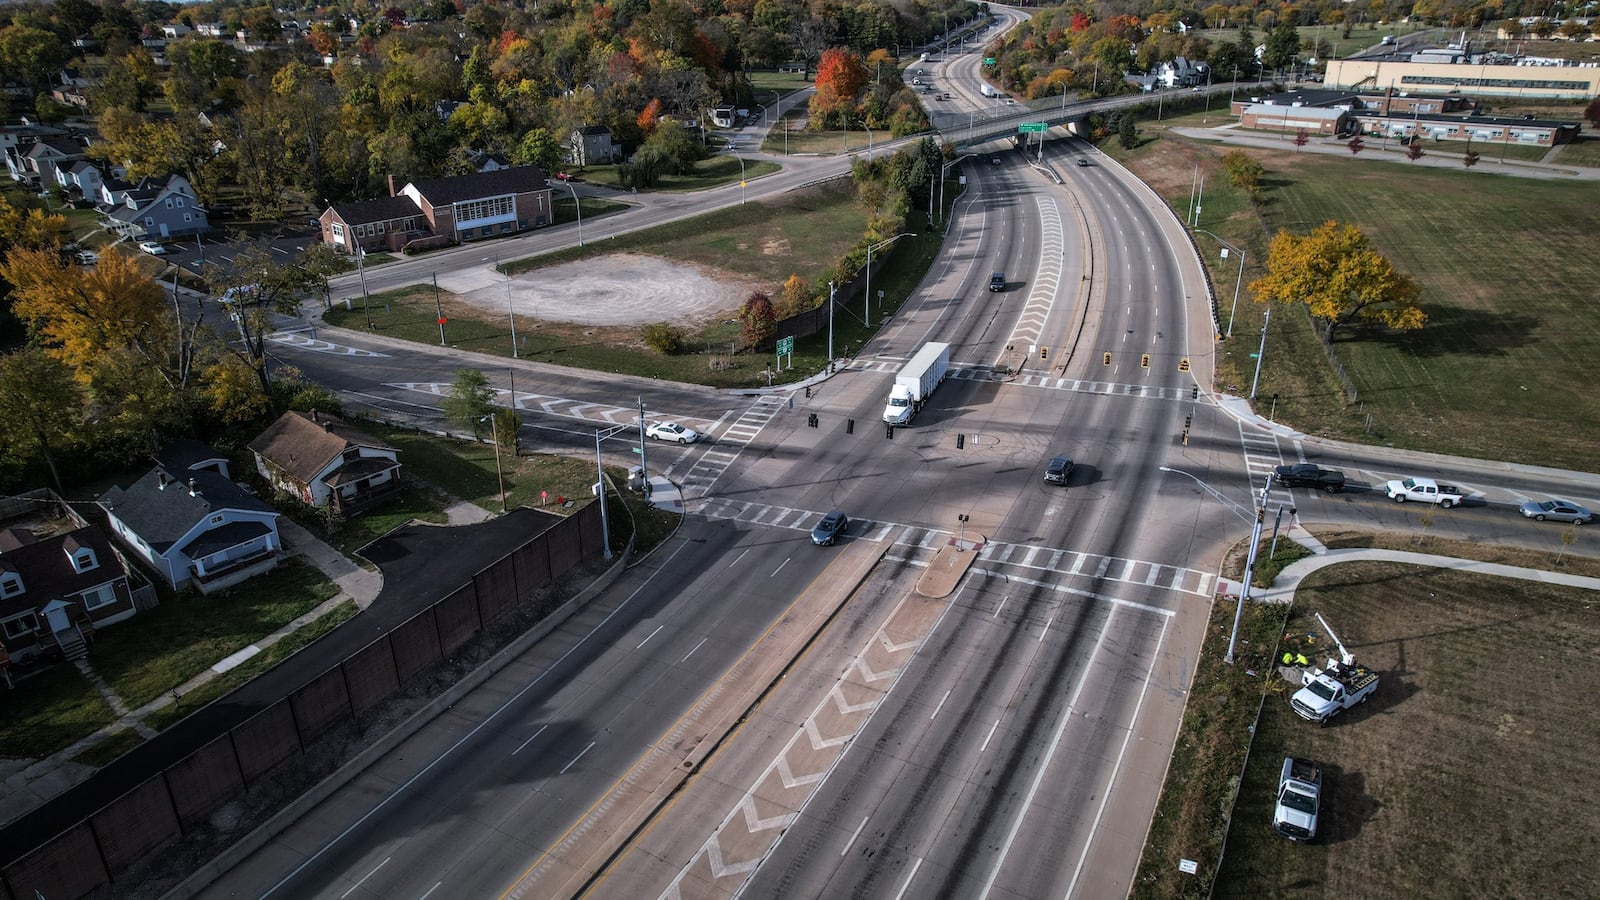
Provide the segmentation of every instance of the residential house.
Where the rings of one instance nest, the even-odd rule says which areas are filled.
[[[622,147],[614,142],[612,133],[606,125],[588,125],[570,132],[567,149],[567,162],[578,167],[619,162],[622,158]]]
[[[475,172],[492,172],[512,168],[512,163],[501,153],[488,153],[480,152],[473,155],[469,163]]]
[[[2,153],[13,181],[27,182],[29,173],[26,167],[26,154],[38,140],[48,137],[70,141],[67,131],[59,127],[33,124],[13,124],[0,127],[0,153]]]
[[[288,411],[248,446],[255,456],[258,472],[275,488],[296,497],[308,506],[331,509],[345,515],[354,515],[388,498],[400,489],[400,466],[397,450],[337,418],[325,414]]]
[[[39,135],[30,143],[19,143],[7,153],[7,165],[13,179],[26,184],[47,188],[56,184],[55,166],[63,163],[82,159],[85,146],[79,139],[65,135]]]
[[[99,527],[82,523],[65,533],[38,533],[26,527],[10,527],[0,531],[0,668],[56,655],[69,659],[81,658],[96,629],[127,619],[137,613],[125,562]]]
[[[226,460],[199,442],[179,442],[163,452],[153,468],[129,487],[109,490],[98,503],[106,514],[114,536],[153,568],[165,583],[177,590],[191,585],[207,595],[274,568],[284,549],[276,522],[280,513],[236,484],[228,477]]]
[[[52,88],[51,96],[56,102],[81,109],[88,109],[90,102],[88,93],[84,88],[68,87]]]
[[[1160,83],[1167,88],[1194,86],[1204,84],[1206,80],[1208,69],[1207,64],[1194,62],[1181,55],[1170,61],[1161,63],[1156,74]]]
[[[168,41],[176,41],[193,32],[193,30],[187,25],[180,23],[174,23],[162,26],[162,31],[164,38]]]
[[[210,230],[207,213],[200,204],[189,182],[179,174],[158,177],[147,177],[134,184],[108,179],[102,185],[98,205],[101,225],[109,231],[130,240],[163,240],[171,237],[202,234]]]
[[[545,226],[553,222],[552,193],[543,170],[534,166],[516,166],[509,168],[408,183],[397,192],[391,177],[391,197],[374,200],[334,204],[319,217],[323,240],[341,252],[354,253],[357,245],[367,252],[375,250],[401,251],[473,240]]]
[[[99,198],[104,182],[104,176],[98,166],[86,160],[77,160],[56,166],[56,181],[72,201],[94,200]]]

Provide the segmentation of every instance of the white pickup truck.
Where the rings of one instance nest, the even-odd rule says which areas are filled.
[[[1302,671],[1301,680],[1303,687],[1291,697],[1290,704],[1295,713],[1306,720],[1324,724],[1340,712],[1366,700],[1377,688],[1380,678],[1379,674],[1358,663],[1319,612],[1316,617],[1339,648],[1340,656],[1338,660],[1329,658],[1324,669],[1311,668]]]
[[[1311,841],[1315,836],[1320,803],[1321,769],[1316,762],[1286,756],[1282,766],[1273,819],[1273,829],[1277,834],[1297,842]]]
[[[1433,503],[1447,509],[1461,503],[1465,496],[1461,489],[1453,485],[1439,483],[1429,478],[1407,478],[1403,480],[1389,480],[1386,484],[1386,495],[1397,502],[1411,501]]]

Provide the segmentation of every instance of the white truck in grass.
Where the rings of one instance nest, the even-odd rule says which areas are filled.
[[[1380,678],[1379,674],[1360,665],[1348,651],[1319,612],[1315,616],[1340,650],[1339,660],[1328,659],[1325,668],[1313,668],[1302,671],[1302,688],[1293,695],[1290,702],[1295,713],[1306,720],[1324,724],[1340,712],[1366,700],[1377,688]]]
[[[1322,777],[1321,766],[1309,760],[1286,757],[1281,769],[1273,820],[1273,829],[1277,834],[1297,842],[1311,841],[1316,835]]]
[[[926,400],[948,374],[950,344],[931,342],[920,348],[896,376],[883,415],[883,421],[887,424],[897,426],[907,425]]]
[[[1464,492],[1454,485],[1437,483],[1433,478],[1413,478],[1398,480],[1390,480],[1386,482],[1386,495],[1397,502],[1413,501],[1417,502],[1434,503],[1447,509],[1459,504],[1464,500]]]

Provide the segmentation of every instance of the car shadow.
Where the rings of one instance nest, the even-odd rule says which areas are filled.
[[[1366,823],[1372,820],[1382,807],[1382,803],[1368,792],[1364,772],[1350,771],[1331,763],[1321,763],[1323,774],[1322,814],[1315,843],[1332,845],[1352,840],[1358,837]]]

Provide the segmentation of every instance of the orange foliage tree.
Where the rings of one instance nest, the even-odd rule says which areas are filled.
[[[854,114],[857,99],[868,82],[868,71],[861,57],[853,51],[841,48],[830,48],[822,53],[815,85],[816,89],[809,106],[813,128],[833,128],[846,124]]]

